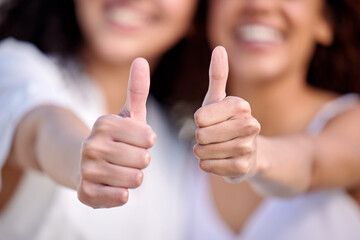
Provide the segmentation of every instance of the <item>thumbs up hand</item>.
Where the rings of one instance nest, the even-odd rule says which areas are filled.
[[[142,58],[139,58],[134,60],[133,64],[130,70],[130,75],[128,85],[127,94],[127,98],[124,106],[120,112],[119,115],[123,117],[129,117],[146,123],[146,101],[149,93],[150,83],[150,73],[149,66],[146,60]]]
[[[238,97],[226,96],[226,86],[228,75],[228,62],[226,50],[222,47],[218,47],[213,50],[209,73],[209,87],[201,108],[197,110],[194,116],[198,128],[196,131],[196,139],[197,143],[194,147],[194,153],[200,160],[199,164],[201,169],[207,172],[222,176],[227,180],[231,182],[238,182],[246,178],[255,170],[256,164],[256,140],[260,130],[260,125],[256,119],[251,115],[251,109],[249,103]]]
[[[145,59],[139,58],[134,60],[130,72],[130,76],[128,86],[126,103],[118,115],[106,115],[97,119],[88,138],[82,144],[81,155],[80,176],[78,190],[78,197],[81,202],[94,208],[121,206],[127,202],[129,194],[128,189],[137,187],[141,185],[143,178],[143,174],[141,170],[147,167],[150,162],[150,154],[148,150],[154,145],[156,136],[152,129],[146,122],[146,102],[148,95],[150,82],[149,65]]]

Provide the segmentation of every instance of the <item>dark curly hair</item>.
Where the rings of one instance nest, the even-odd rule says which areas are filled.
[[[55,53],[64,56],[75,54],[83,42],[82,36],[76,18],[73,0],[7,0],[0,8],[0,39],[12,36],[20,40],[32,42],[41,50],[46,53]],[[309,68],[307,81],[311,85],[340,93],[356,92],[360,94],[360,0],[326,0],[326,7],[325,12],[332,24],[334,35],[334,40],[331,46],[317,46]],[[192,102],[199,104],[205,94],[208,82],[207,75],[211,51],[206,40],[205,26],[207,0],[200,0],[200,5],[196,16],[193,34],[184,39],[164,56],[152,78],[151,91],[156,98],[166,105],[172,105],[181,100]]]
[[[83,44],[83,37],[76,17],[74,0],[6,0],[0,7],[0,40],[11,37],[24,41],[31,42],[44,53],[56,54],[64,59],[74,56]],[[152,76],[151,91],[152,95],[164,104],[168,104],[173,93],[174,85],[183,68],[188,69],[187,60],[189,56],[189,52],[194,48],[194,42],[198,39],[197,29],[201,28],[205,23],[206,0],[199,0],[198,9],[194,20],[193,31],[165,54],[162,58]]]
[[[359,0],[325,0],[325,6],[324,13],[331,23],[334,34],[333,43],[329,46],[317,46],[308,70],[307,79],[308,84],[320,88],[336,92],[341,94],[348,93],[360,93],[360,4]],[[173,122],[180,122],[175,124],[182,127],[182,120],[187,116],[191,118],[194,112],[200,107],[207,90],[208,84],[208,69],[210,61],[211,50],[206,39],[205,21],[200,21],[203,27],[199,27],[195,37],[188,45],[184,52],[186,63],[182,65],[181,71],[173,82],[171,94],[168,93],[168,100],[166,103],[172,108]]]
[[[310,85],[342,94],[351,92],[356,93],[360,93],[360,0],[325,0],[325,6],[324,13],[331,23],[334,34],[333,43],[329,46],[324,46],[318,45],[315,50],[313,57],[308,70],[307,81]],[[204,26],[199,29],[198,37],[203,38],[202,40],[196,40],[188,57],[188,64],[186,68],[182,70],[182,74],[175,83],[177,85],[173,101],[187,100],[196,104],[198,108],[205,94],[208,83],[208,78],[207,74],[210,58],[211,50],[206,43],[205,24],[203,21]],[[201,59],[207,61],[207,65],[203,62],[199,61],[199,57],[194,58],[194,53],[190,53],[198,51],[202,54]],[[186,88],[186,86],[192,86],[195,80],[197,84],[196,88]],[[188,77],[195,73],[196,71],[196,78]]]
[[[341,93],[355,92],[360,93],[360,0],[326,0],[326,5],[325,14],[329,17],[334,33],[334,40],[331,46],[324,47],[319,45],[316,50],[309,69],[308,76],[308,83],[314,86]]]
[[[74,3],[72,0],[8,0],[0,6],[0,12],[1,19],[0,30],[0,40],[11,36],[19,40],[27,41],[32,43],[45,53],[56,53],[62,56],[66,56],[74,54],[82,44],[82,36],[76,19]]]

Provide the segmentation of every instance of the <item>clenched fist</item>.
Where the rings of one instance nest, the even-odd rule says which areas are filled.
[[[148,149],[154,146],[156,135],[146,121],[146,102],[149,91],[150,80],[149,65],[145,59],[139,58],[134,60],[130,72],[126,102],[123,108],[118,115],[106,115],[101,117],[95,122],[90,135],[82,144],[81,155],[80,180],[78,188],[78,197],[81,202],[94,208],[120,206],[126,203],[129,195],[128,188],[135,188],[141,185],[143,178],[143,174],[141,170],[148,166],[151,158]]]
[[[200,160],[199,164],[201,169],[207,172],[223,176],[229,181],[234,182],[238,182],[250,175],[256,164],[256,139],[260,131],[260,125],[256,119],[251,115],[251,109],[249,103],[238,97],[230,96],[226,96],[226,86],[228,75],[228,62],[226,50],[222,47],[218,47],[213,50],[209,73],[209,87],[202,106],[194,115],[195,121],[198,127],[196,131],[196,139],[197,143],[194,147],[194,153]]]

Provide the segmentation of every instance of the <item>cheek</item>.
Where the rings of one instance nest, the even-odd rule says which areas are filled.
[[[314,0],[308,1],[298,1],[292,2],[290,1],[286,4],[284,4],[283,9],[284,14],[287,19],[288,24],[291,32],[298,37],[302,39],[310,39],[313,41],[315,41],[316,30],[317,24],[321,16],[319,16],[322,12],[322,8],[318,0]]]
[[[158,4],[157,5],[161,8],[164,15],[170,16],[174,16],[178,17],[183,18],[186,16],[192,16],[195,11],[199,1],[197,0],[157,0]]]
[[[100,6],[97,6],[95,1],[89,1],[79,0],[77,1],[76,2],[76,15],[81,31],[85,37],[87,39],[91,41],[91,39],[95,37],[95,35],[97,35],[96,31],[99,27],[97,26],[100,24],[100,20],[101,18],[99,8],[100,10]]]
[[[158,0],[162,2],[162,12],[163,12],[161,20],[158,25],[154,31],[158,36],[157,38],[162,44],[169,45],[164,43],[164,41],[169,41],[173,44],[181,38],[185,36],[190,28],[194,17],[198,1],[192,0]]]
[[[138,56],[145,57],[149,59],[156,58],[165,52],[185,35],[190,26],[195,10],[197,1],[189,0],[171,0],[158,0],[159,16],[158,20],[150,27],[147,28],[137,36],[123,36],[114,34],[110,31],[103,31],[104,34],[97,34],[95,43],[92,47],[95,52],[103,58],[109,61],[116,63],[128,60]]]
[[[208,10],[207,17],[206,32],[207,30],[208,39],[211,45],[214,47],[217,45],[223,45],[226,40],[225,38],[227,31],[229,23],[231,23],[231,19],[229,17],[231,14],[231,9],[234,9],[228,1],[212,0]]]
[[[197,0],[160,0],[162,3],[163,8],[164,12],[164,16],[170,21],[175,28],[180,28],[184,26],[190,25],[192,21],[195,14],[196,8],[198,4]]]
[[[292,30],[290,35],[292,46],[293,51],[293,55],[297,58],[299,63],[303,66],[307,66],[310,61],[312,56],[314,52],[314,49],[316,45],[316,35],[315,31],[316,21],[316,16],[313,9],[309,10],[308,8],[303,8],[302,11],[296,10],[294,9],[292,12],[292,17],[291,21],[293,30]]]

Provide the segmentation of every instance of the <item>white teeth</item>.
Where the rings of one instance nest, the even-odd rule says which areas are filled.
[[[115,7],[108,11],[108,18],[116,24],[121,25],[125,25],[131,27],[135,27],[141,25],[144,21],[145,20],[144,16],[137,12],[130,9],[118,8]]]
[[[245,41],[258,42],[279,42],[282,40],[282,36],[280,32],[273,28],[267,26],[261,25],[245,25],[247,26],[243,26],[238,29],[238,34],[241,39]]]

